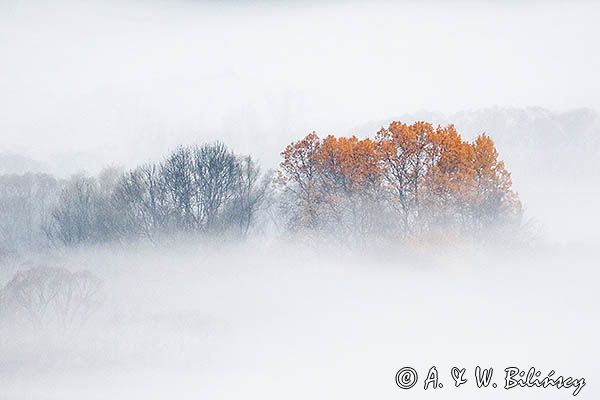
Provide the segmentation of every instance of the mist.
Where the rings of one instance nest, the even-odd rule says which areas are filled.
[[[596,52],[600,6],[592,2],[330,2],[55,1],[0,1],[0,397],[9,399],[318,398],[539,398],[572,398],[573,388],[503,388],[504,368],[513,366],[582,379],[587,383],[576,397],[597,398],[598,317],[597,259],[600,189],[600,54]],[[285,148],[311,133],[372,140],[393,121],[453,126],[469,144],[485,133],[492,139],[520,202],[518,219],[500,227],[476,223],[441,229],[434,216],[425,221],[434,228],[407,232],[379,224],[393,219],[378,196],[350,190],[343,204],[368,222],[367,232],[341,212],[326,229],[291,229],[282,205],[293,204],[279,187]],[[208,207],[202,183],[211,172],[192,170],[196,203],[188,210],[171,198],[183,188],[172,183],[182,170],[201,164],[200,152],[219,148],[229,167],[222,203]],[[139,177],[145,173],[165,187],[160,215],[147,216]],[[398,388],[393,377],[405,365],[418,370],[419,383],[409,391]],[[498,388],[476,388],[473,370],[492,367]],[[422,390],[430,366],[436,366],[445,388]],[[449,370],[455,366],[467,369],[468,384],[456,389]],[[173,172],[177,155],[194,160]],[[84,233],[74,221],[85,214],[89,221]],[[463,203],[448,212],[458,215]],[[76,200],[89,199],[85,209]]]
[[[366,4],[332,2],[316,3],[176,2],[40,2],[4,1],[0,7],[0,50],[3,60],[0,67],[2,145],[10,150],[46,162],[65,175],[80,169],[95,171],[108,163],[130,166],[161,156],[164,149],[191,142],[221,139],[239,152],[254,154],[268,166],[277,166],[279,150],[293,138],[310,131],[351,133],[359,125],[417,111],[436,111],[444,113],[495,106],[514,107],[538,106],[560,111],[583,107],[598,109],[600,102],[596,71],[600,65],[600,57],[595,50],[599,7],[593,3],[538,3],[411,2]]]

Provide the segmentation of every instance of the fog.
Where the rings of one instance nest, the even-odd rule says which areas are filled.
[[[252,153],[270,166],[276,166],[280,149],[293,138],[310,131],[348,133],[365,123],[423,110],[447,113],[496,105],[512,107],[538,106],[560,111],[581,107],[600,107],[600,88],[596,74],[600,60],[595,44],[600,31],[596,23],[600,8],[594,2],[493,2],[484,5],[471,2],[412,2],[364,4],[339,2],[278,4],[269,2],[126,2],[120,1],[52,2],[7,0],[0,5],[0,97],[2,144],[6,149],[44,161],[65,175],[77,168],[94,170],[111,163],[131,166],[162,155],[163,151],[178,144],[219,138],[242,153]]]
[[[516,389],[510,391],[464,387],[452,389],[448,370],[455,365],[472,369],[477,365],[497,367],[499,385],[504,366],[530,366],[585,378],[588,383],[579,396],[592,398],[595,392],[597,320],[596,273],[590,253],[549,247],[498,253],[457,250],[440,255],[415,256],[396,249],[379,255],[338,251],[331,248],[308,249],[288,244],[262,242],[209,250],[187,245],[164,249],[87,252],[69,258],[68,268],[90,267],[111,286],[104,306],[87,327],[66,338],[16,336],[3,339],[3,394],[8,398],[199,398],[293,398],[341,396],[358,399],[370,395],[389,399],[404,394],[394,385],[393,374],[404,365],[416,367],[422,380],[430,365],[438,366],[441,381],[450,388],[439,394],[446,398],[563,398],[572,396],[566,390]],[[432,396],[419,385],[409,393],[416,398]]]
[[[449,236],[437,243],[417,243],[374,236],[352,244],[335,235],[294,235],[279,229],[281,216],[266,207],[247,237],[169,234],[159,239],[41,246],[7,254],[0,245],[0,287],[19,287],[18,272],[50,268],[92,275],[59,275],[74,282],[65,298],[57,290],[40,312],[30,304],[13,316],[9,295],[25,303],[22,292],[5,290],[0,298],[0,397],[10,399],[189,399],[422,398],[559,399],[572,397],[573,389],[503,388],[504,367],[535,368],[587,381],[578,398],[597,398],[599,315],[597,258],[600,188],[600,88],[598,47],[600,6],[592,2],[431,2],[318,3],[151,1],[143,2],[7,1],[0,2],[0,175],[12,176],[35,172],[66,178],[81,171],[94,176],[107,166],[133,168],[147,162],[158,162],[177,146],[222,141],[238,154],[255,156],[264,171],[278,168],[284,146],[314,130],[321,134],[371,136],[394,120],[453,124],[469,141],[484,132],[492,136],[523,204],[522,226],[485,242]],[[418,385],[402,391],[393,380],[397,370],[412,365],[420,375]],[[475,367],[492,368],[498,388],[476,388],[473,372]],[[428,369],[435,364],[445,388],[422,390]],[[456,389],[449,373],[453,366],[466,367],[468,383]]]

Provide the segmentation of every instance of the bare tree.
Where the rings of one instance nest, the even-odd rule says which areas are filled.
[[[43,227],[58,199],[59,191],[59,181],[49,175],[28,173],[21,175],[0,175],[0,251],[13,252],[31,248],[43,247],[46,243],[46,238]]]
[[[195,187],[194,194],[194,206],[196,213],[195,218],[198,225],[205,231],[210,231],[222,228],[223,221],[219,221],[220,214],[226,207],[228,202],[234,199],[241,178],[240,174],[241,170],[237,157],[222,143],[216,143],[193,148],[193,174]]]
[[[184,229],[190,229],[194,227],[195,221],[193,210],[194,194],[193,157],[191,149],[187,147],[179,147],[172,153],[167,158],[160,166],[160,171],[163,178],[164,189],[171,204],[172,216],[177,227]]]
[[[16,318],[23,317],[29,320],[34,328],[38,329],[54,323],[65,330],[82,325],[86,322],[92,313],[101,304],[101,281],[88,271],[72,273],[62,268],[34,268],[28,270],[17,272],[11,280],[5,285],[0,294],[4,318]]]
[[[157,233],[167,230],[171,213],[169,206],[164,178],[156,164],[148,164],[125,174],[116,186],[113,195],[113,206],[121,211],[122,219],[121,231],[125,235],[142,236],[152,240]]]
[[[61,192],[59,199],[59,204],[52,213],[52,219],[49,231],[51,237],[59,240],[68,245],[75,245],[91,240],[94,233],[95,201],[97,189],[94,179],[81,176],[75,176]]]
[[[48,237],[52,240],[57,240],[67,245],[75,245],[86,243],[106,242],[118,238],[122,221],[120,214],[122,210],[112,204],[113,193],[121,172],[117,169],[104,169],[97,178],[78,175],[71,178],[62,189],[57,206],[52,211],[50,220],[46,229]]]
[[[270,193],[272,178],[272,173],[262,174],[258,166],[250,156],[246,156],[239,159],[239,178],[237,182],[235,197],[232,203],[229,217],[231,222],[237,225],[243,235],[247,234],[251,226],[255,221],[257,215]]]

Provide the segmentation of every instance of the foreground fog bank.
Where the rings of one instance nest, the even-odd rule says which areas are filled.
[[[552,369],[566,376],[585,377],[588,384],[578,396],[591,399],[599,393],[593,384],[598,372],[596,340],[599,333],[596,308],[599,300],[595,286],[598,278],[592,248],[532,246],[499,250],[466,247],[416,253],[398,248],[382,252],[268,240],[238,244],[202,245],[193,242],[175,243],[162,247],[139,246],[71,251],[55,259],[30,264],[89,270],[103,281],[102,303],[85,324],[66,330],[51,325],[33,331],[29,325],[2,324],[0,378],[5,398],[121,398],[125,399],[194,398],[363,398],[432,397],[421,388],[428,367],[436,365],[446,389],[438,389],[441,398],[571,398],[570,389],[473,389],[472,384],[454,389],[448,372],[455,364],[471,372],[475,366],[494,367],[501,387],[504,368],[514,366],[526,369],[533,366],[546,373]],[[421,383],[404,393],[394,383],[395,372],[405,365],[417,368]]]

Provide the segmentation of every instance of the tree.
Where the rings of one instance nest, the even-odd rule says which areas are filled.
[[[375,142],[369,139],[359,139],[354,136],[347,138],[337,138],[331,135],[322,140],[313,132],[300,141],[290,144],[282,154],[284,158],[279,175],[279,181],[283,186],[283,203],[284,213],[289,216],[288,226],[295,230],[343,230],[348,238],[353,237],[358,233],[363,234],[380,228],[373,218],[377,213],[372,212],[378,209],[376,203],[381,192],[380,188],[382,176]]]
[[[440,152],[439,143],[440,132],[436,132],[431,124],[424,122],[418,122],[412,125],[408,125],[398,122],[392,122],[387,129],[381,129],[376,135],[376,141],[378,148],[382,172],[385,178],[385,184],[392,194],[391,206],[395,208],[401,216],[403,229],[408,230],[415,224],[415,220],[421,207],[420,198],[423,191],[422,187],[426,176],[431,167],[438,161]]]
[[[117,184],[112,196],[114,208],[121,210],[122,220],[121,229],[122,235],[135,237],[140,236],[154,241],[156,234],[166,231],[169,227],[169,219],[171,215],[166,190],[165,178],[156,164],[147,164],[124,174]]]
[[[161,165],[160,170],[163,177],[162,182],[170,204],[171,216],[174,220],[175,225],[180,229],[193,229],[197,222],[193,212],[194,204],[194,179],[193,172],[194,162],[191,148],[179,147],[172,153],[171,153]]]
[[[47,238],[53,241],[58,241],[64,244],[73,246],[88,243],[96,243],[112,241],[119,239],[122,232],[123,217],[121,208],[115,206],[113,197],[117,186],[123,175],[121,168],[104,168],[96,177],[90,177],[82,174],[76,175],[64,183],[57,203],[52,210],[50,220],[45,226]]]
[[[37,174],[27,173],[20,175],[0,175],[0,254],[22,251],[31,248],[38,248],[47,246],[44,228],[50,217],[51,210],[57,203],[60,190],[60,181],[46,174]]]
[[[58,205],[52,213],[52,218],[50,230],[50,235],[68,245],[75,245],[93,240],[96,233],[94,221],[96,210],[96,205],[97,189],[95,181],[91,178],[83,176],[75,176],[60,193]]]
[[[312,132],[299,141],[289,144],[281,154],[283,158],[279,169],[278,181],[284,188],[283,208],[289,219],[288,226],[294,229],[298,229],[302,227],[317,228],[319,221],[317,210],[322,200],[321,194],[318,189],[318,175],[316,158],[322,144],[316,133]]]
[[[238,158],[222,143],[215,143],[194,148],[192,152],[193,156],[192,176],[195,187],[194,194],[195,220],[202,226],[205,231],[209,231],[223,228],[218,225],[225,221],[219,219],[221,213],[234,198],[240,183],[242,171]]]
[[[506,169],[504,163],[498,159],[498,155],[493,141],[489,136],[482,134],[476,138],[473,144],[474,158],[474,163],[475,195],[473,201],[473,213],[478,220],[487,221],[497,215],[502,215],[508,217],[520,214],[521,209],[521,205],[517,195],[511,190],[512,184],[511,175]]]
[[[360,140],[353,136],[349,138],[339,138],[329,135],[323,141],[315,156],[316,166],[322,185],[333,191],[340,190],[349,195],[355,192],[365,191],[378,184],[381,174],[378,156],[375,150],[375,143],[369,139]]]
[[[0,292],[0,297],[4,318],[13,318],[26,317],[34,329],[37,329],[54,324],[64,330],[83,325],[100,304],[102,300],[101,292],[102,282],[89,271],[71,272],[61,268],[47,268],[43,267],[17,272]]]
[[[232,224],[237,224],[241,233],[245,236],[254,222],[259,211],[267,198],[270,194],[269,191],[272,178],[271,174],[262,175],[260,169],[250,156],[239,158],[239,167],[240,175],[237,184],[235,197],[229,212],[229,218]]]

